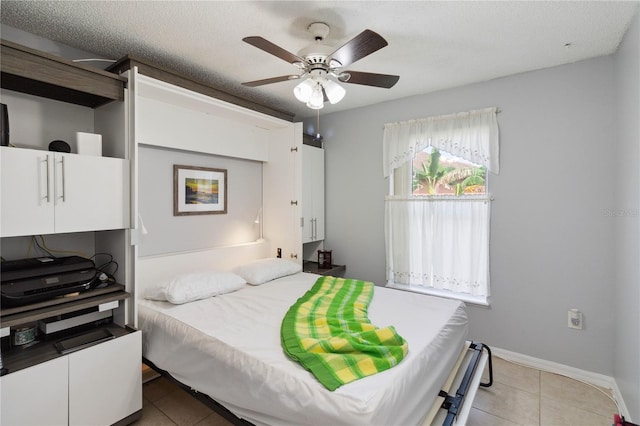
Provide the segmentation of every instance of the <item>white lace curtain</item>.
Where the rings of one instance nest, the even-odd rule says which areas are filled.
[[[431,288],[478,296],[489,296],[489,264],[488,259],[490,206],[486,196],[471,199],[459,200],[446,198],[432,201],[388,198],[385,203],[387,258],[387,280],[393,283],[413,287]]]
[[[432,146],[473,162],[482,165],[495,174],[499,174],[499,148],[498,139],[497,108],[493,107],[471,111],[393,123],[384,124],[383,149],[383,166],[384,176],[388,177],[394,169],[401,166],[414,157],[415,153],[424,150],[427,146]]]
[[[383,146],[384,174],[393,180],[393,171],[397,168],[402,168],[405,188],[401,188],[400,196],[392,194],[385,200],[385,234],[387,265],[387,279],[391,285],[446,290],[486,299],[489,294],[489,244],[490,202],[488,196],[441,197],[411,197],[410,163],[416,153],[432,146],[484,166],[495,174],[499,172],[498,128],[495,107],[479,110],[403,122],[385,124]]]

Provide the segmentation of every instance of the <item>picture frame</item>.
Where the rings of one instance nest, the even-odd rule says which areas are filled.
[[[199,167],[184,165],[174,165],[174,216],[214,214],[227,214],[227,170],[215,168]]]

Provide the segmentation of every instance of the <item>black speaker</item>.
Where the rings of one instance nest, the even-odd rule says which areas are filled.
[[[51,142],[50,143],[48,147],[49,151],[61,152],[66,153],[70,153],[70,148],[69,144],[64,141],[60,140],[55,140]]]
[[[8,109],[6,104],[0,104],[0,146],[9,146],[9,126]]]

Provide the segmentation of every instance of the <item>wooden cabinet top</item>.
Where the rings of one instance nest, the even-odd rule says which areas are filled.
[[[288,121],[293,122],[294,114],[290,112],[279,110],[266,105],[251,101],[242,97],[225,91],[210,84],[193,80],[169,69],[146,61],[133,55],[127,55],[108,67],[107,70],[119,73],[137,67],[140,74],[217,99],[255,111]]]
[[[33,49],[5,40],[1,40],[0,59],[1,81],[1,87],[5,89],[51,99],[93,108],[103,105],[112,101],[124,101],[124,90],[127,80],[122,76],[96,68],[78,64],[66,59],[44,52]]]

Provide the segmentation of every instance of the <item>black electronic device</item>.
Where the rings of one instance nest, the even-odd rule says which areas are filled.
[[[2,307],[20,306],[45,300],[71,293],[88,290],[97,282],[100,274],[92,260],[77,256],[59,257],[60,258],[48,257],[32,258],[0,262],[1,282],[1,297]]]
[[[92,331],[83,333],[73,337],[58,341],[54,345],[57,350],[62,354],[70,353],[96,344],[108,340],[115,338],[115,337],[108,329],[98,329]]]

